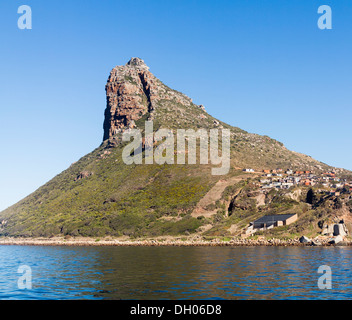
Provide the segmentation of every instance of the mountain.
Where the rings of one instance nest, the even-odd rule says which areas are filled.
[[[242,228],[252,219],[273,210],[277,212],[298,211],[306,216],[312,208],[306,206],[304,192],[300,191],[300,199],[288,200],[287,194],[265,194],[260,209],[253,201],[258,188],[259,172],[278,168],[309,171],[319,174],[332,171],[341,176],[350,174],[345,170],[331,167],[308,156],[288,150],[282,143],[268,137],[246,132],[214,118],[206,112],[204,106],[194,104],[189,97],[165,85],[150,72],[148,66],[140,58],[133,58],[126,64],[112,69],[105,88],[107,101],[103,126],[104,132],[102,144],[24,199],[0,213],[1,226],[0,231],[1,236],[15,236],[32,237],[61,235],[99,237],[106,236],[147,237],[186,235],[223,236],[240,234]],[[131,143],[123,140],[123,133],[140,130],[143,139],[140,153],[145,161],[147,148],[156,150],[162,142],[155,141],[153,145],[148,144],[144,136],[146,132],[145,123],[153,123],[153,132],[163,129],[174,130],[181,129],[230,131],[230,169],[223,175],[212,175],[213,163],[199,164],[201,155],[197,154],[197,164],[144,164],[126,164],[123,157],[125,148]],[[253,168],[255,173],[243,173],[242,168]],[[317,224],[318,216],[312,220]],[[190,146],[183,151],[187,154]]]

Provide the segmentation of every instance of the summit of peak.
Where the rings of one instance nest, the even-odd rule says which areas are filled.
[[[110,139],[125,129],[133,128],[137,126],[136,122],[144,116],[151,121],[156,117],[162,117],[168,114],[169,110],[174,110],[181,105],[189,108],[192,104],[192,100],[184,94],[169,88],[165,85],[150,72],[148,67],[141,58],[131,58],[126,64],[114,67],[110,73],[107,83],[105,87],[106,91],[107,105],[105,111],[103,141]]]
[[[140,67],[148,69],[150,68],[145,64],[144,60],[141,59],[137,57],[132,57],[127,63],[126,65],[131,66]]]

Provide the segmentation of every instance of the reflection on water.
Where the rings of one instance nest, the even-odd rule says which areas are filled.
[[[350,262],[352,261],[352,248],[346,247],[209,247],[46,247],[24,246],[0,246],[0,299],[7,299],[350,299],[352,290]],[[20,265],[29,265],[32,270],[32,290],[20,290],[17,286],[18,275],[17,270]],[[318,278],[323,275],[317,272],[320,265],[330,265],[332,272],[332,290],[320,290],[317,284]]]

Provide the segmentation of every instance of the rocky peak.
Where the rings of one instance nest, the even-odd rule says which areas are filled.
[[[129,66],[137,67],[142,68],[148,70],[149,70],[149,67],[145,64],[144,60],[141,59],[137,57],[134,57],[130,59],[126,65]]]
[[[109,140],[124,129],[135,128],[135,122],[144,116],[148,116],[148,119],[153,119],[158,105],[166,100],[175,102],[187,106],[192,105],[192,100],[183,94],[179,92],[172,90],[166,86],[151,73],[148,67],[141,58],[131,58],[127,64],[122,66],[116,66],[110,73],[106,86],[106,94],[107,104],[105,112],[104,129],[104,135],[103,140]]]

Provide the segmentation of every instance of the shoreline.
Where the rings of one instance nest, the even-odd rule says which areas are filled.
[[[296,239],[285,240],[272,238],[270,239],[235,239],[228,241],[223,241],[219,239],[209,240],[179,240],[181,239],[163,240],[152,239],[144,240],[135,240],[103,239],[99,240],[91,238],[72,238],[68,239],[60,238],[0,238],[0,245],[41,246],[107,246],[130,247],[211,247],[219,246],[238,247],[271,246],[282,246],[286,247],[291,246],[322,246],[326,247],[343,246],[352,246],[352,240],[346,240],[336,244],[329,243],[330,239],[319,239],[319,243],[315,240],[307,243],[301,243],[298,238]]]

